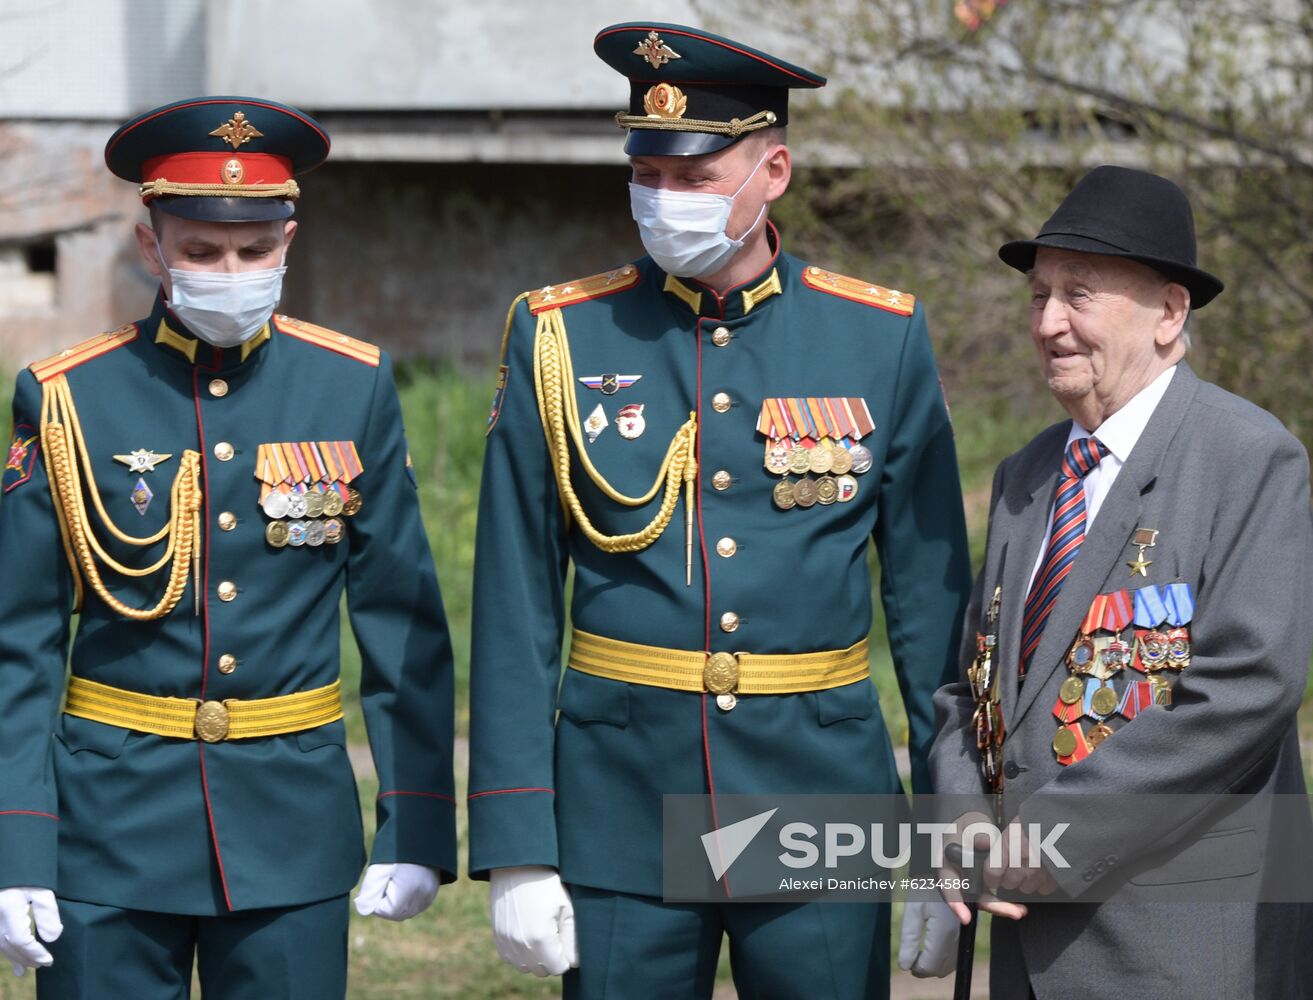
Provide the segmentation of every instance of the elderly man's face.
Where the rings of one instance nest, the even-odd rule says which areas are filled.
[[[1049,387],[1065,408],[1093,422],[1092,429],[1127,402],[1184,353],[1179,336],[1189,299],[1182,286],[1170,283],[1148,266],[1118,258],[1039,248],[1030,276],[1032,333]]]

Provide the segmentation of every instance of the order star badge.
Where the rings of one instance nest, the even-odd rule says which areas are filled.
[[[156,465],[165,461],[173,456],[169,454],[159,454],[147,449],[139,449],[126,454],[117,454],[113,456],[115,460],[126,465],[131,473],[143,473],[155,471]]]

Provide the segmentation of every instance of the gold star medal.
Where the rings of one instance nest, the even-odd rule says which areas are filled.
[[[1147,570],[1153,561],[1145,559],[1145,550],[1155,546],[1158,529],[1138,528],[1133,537],[1132,543],[1137,547],[1138,551],[1136,559],[1126,563],[1132,576],[1139,575],[1147,578]]]

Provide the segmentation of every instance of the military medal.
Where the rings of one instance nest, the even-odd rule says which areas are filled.
[[[324,494],[323,507],[323,514],[327,517],[334,518],[341,514],[345,503],[335,489],[331,489]]]
[[[1080,635],[1074,642],[1067,656],[1068,669],[1075,674],[1087,674],[1092,670],[1095,655],[1094,641],[1087,635]]]
[[[590,414],[584,424],[584,429],[590,443],[594,442],[608,426],[608,420],[603,407],[600,402]]]
[[[843,475],[849,472],[853,466],[853,462],[851,454],[845,447],[840,446],[833,449],[831,472],[837,476]]]
[[[288,505],[287,516],[294,519],[304,518],[307,514],[308,510],[308,502],[306,496],[301,493],[292,493],[287,495]]]
[[[1087,739],[1090,749],[1093,750],[1102,744],[1106,739],[1112,735],[1114,731],[1104,723],[1100,722],[1093,727],[1088,734]]]
[[[781,441],[773,440],[768,443],[764,461],[765,469],[775,475],[784,475],[790,471],[790,448]]]
[[[348,496],[344,502],[343,513],[347,516],[354,516],[359,513],[363,505],[363,500],[360,493],[353,487],[348,487]]]
[[[1191,649],[1189,631],[1184,627],[1177,627],[1167,633],[1167,665],[1173,670],[1181,670],[1189,666],[1191,661]]]
[[[1066,705],[1074,705],[1081,702],[1084,696],[1085,685],[1081,678],[1076,676],[1071,676],[1065,679],[1060,689],[1060,701]]]
[[[795,444],[790,450],[788,471],[797,475],[803,475],[810,471],[810,459],[809,450],[801,445]]]
[[[1059,758],[1072,756],[1078,747],[1078,739],[1076,733],[1079,729],[1078,724],[1065,725],[1059,729],[1052,742],[1053,750]]]
[[[306,526],[305,543],[310,546],[315,547],[322,546],[326,539],[326,530],[323,521],[312,521]]]
[[[280,520],[269,522],[265,532],[267,542],[275,548],[281,548],[288,545],[290,536],[287,522]]]
[[[284,518],[288,515],[290,504],[288,495],[275,490],[266,495],[261,504],[263,512],[269,517],[276,520]]]
[[[773,488],[772,497],[775,504],[780,510],[790,510],[797,504],[793,485],[787,480],[782,480]]]
[[[296,520],[297,521],[286,522],[288,533],[288,544],[295,547],[299,547],[304,545],[306,541],[307,527],[304,521]]]
[[[324,541],[329,544],[337,544],[341,542],[345,533],[345,526],[343,522],[336,517],[332,517],[324,522]]]
[[[841,503],[845,503],[850,501],[855,498],[858,492],[858,482],[854,476],[846,474],[837,477],[836,482],[838,491],[837,500]]]
[[[809,508],[815,505],[818,499],[817,484],[808,477],[795,483],[793,489],[795,499],[799,507]]]
[[[130,473],[145,473],[155,471],[156,465],[165,461],[172,457],[172,454],[158,454],[148,449],[139,449],[126,454],[117,454],[113,456],[114,460],[127,465]]]
[[[1134,534],[1132,543],[1137,547],[1138,553],[1135,560],[1127,563],[1131,576],[1147,577],[1147,568],[1153,563],[1145,558],[1145,549],[1155,546],[1158,533],[1157,529],[1138,528]]]
[[[859,444],[855,444],[849,451],[852,464],[852,472],[859,475],[869,471],[873,463],[873,456],[869,449]]]
[[[809,452],[809,471],[818,475],[823,475],[831,471],[832,467],[831,449],[821,444],[817,444]]]
[[[145,516],[153,498],[153,494],[144,478],[140,477],[131,492],[130,499],[133,506],[141,516]]]
[[[643,416],[644,404],[628,404],[618,411],[615,422],[621,437],[627,440],[634,440],[641,436],[645,429],[645,420]]]
[[[1137,632],[1137,656],[1141,671],[1155,671],[1161,669],[1167,665],[1169,639],[1167,634],[1154,628],[1154,630]]]
[[[1119,700],[1115,689],[1105,685],[1094,690],[1090,699],[1090,706],[1094,715],[1100,717],[1106,717],[1114,713],[1118,705]]]
[[[325,506],[323,494],[317,492],[313,492],[305,495],[306,507],[306,516],[310,518],[320,518],[324,513]]]
[[[828,475],[823,475],[816,481],[817,501],[823,505],[829,505],[835,503],[838,497],[838,486],[835,478]]]

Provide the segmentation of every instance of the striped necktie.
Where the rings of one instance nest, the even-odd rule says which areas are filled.
[[[1087,516],[1083,479],[1110,451],[1096,439],[1091,437],[1074,440],[1068,445],[1061,466],[1061,474],[1053,510],[1050,536],[1044,559],[1031,587],[1024,607],[1019,675],[1023,678],[1030,666],[1063,583],[1073,564],[1083,543]]]

